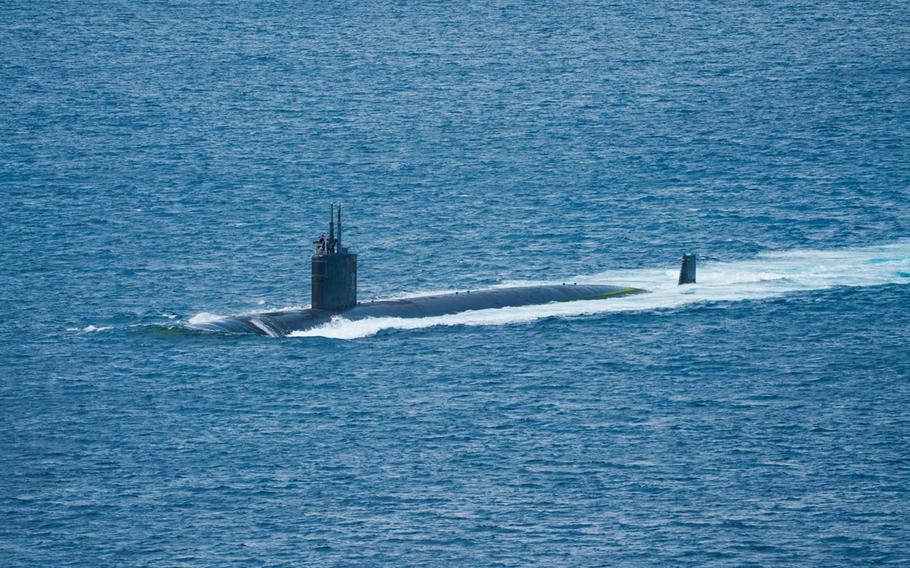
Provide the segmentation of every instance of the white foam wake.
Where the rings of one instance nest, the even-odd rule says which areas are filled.
[[[94,333],[108,331],[114,328],[111,326],[97,326],[90,324],[82,328],[67,328],[67,331],[75,332],[88,333]]]
[[[200,312],[189,319],[187,323],[191,326],[196,326],[203,327],[208,324],[215,323],[223,319],[226,316],[223,316],[206,312]]]
[[[374,318],[352,321],[337,317],[325,325],[309,330],[290,333],[294,337],[323,337],[341,339],[354,339],[369,336],[385,329],[417,329],[438,326],[502,325],[528,322],[543,318],[558,316],[564,317],[616,312],[645,311],[677,308],[697,302],[735,301],[768,298],[792,292],[817,290],[838,286],[864,287],[893,283],[910,284],[910,239],[886,245],[845,249],[819,250],[799,250],[761,254],[752,259],[733,262],[700,262],[698,269],[698,285],[676,286],[678,267],[613,271],[578,277],[570,280],[580,283],[607,283],[649,289],[651,293],[610,299],[471,311],[444,316],[421,318]],[[504,285],[548,284],[554,282],[511,282]]]

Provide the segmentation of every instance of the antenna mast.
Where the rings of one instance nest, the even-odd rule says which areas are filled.
[[[334,239],[335,241],[334,232],[334,206],[333,202],[330,206],[330,229],[329,244],[328,253],[335,253],[334,246]]]

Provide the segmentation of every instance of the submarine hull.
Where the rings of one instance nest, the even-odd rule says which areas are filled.
[[[331,311],[319,309],[290,310],[221,318],[196,326],[206,329],[237,333],[253,333],[272,336],[285,336],[295,331],[304,331],[325,324],[336,316],[352,321],[378,317],[419,318],[454,314],[467,311],[548,304],[548,303],[607,299],[646,292],[642,289],[609,285],[548,285],[495,289],[424,296],[394,300],[360,303],[345,309]]]

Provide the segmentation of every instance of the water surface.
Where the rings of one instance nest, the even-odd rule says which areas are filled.
[[[905,3],[645,3],[546,5],[540,3],[301,5],[279,3],[41,4],[7,1],[0,16],[0,192],[0,461],[0,563],[7,566],[128,565],[811,565],[904,564],[908,561],[910,317],[910,11]],[[272,338],[220,335],[193,330],[192,319],[309,304],[308,243],[319,235],[331,200],[346,204],[345,238],[360,254],[361,299],[519,283],[602,281],[648,287],[651,296],[403,321],[335,322],[304,337]],[[700,283],[684,290],[673,285],[679,254],[686,249],[700,253]]]

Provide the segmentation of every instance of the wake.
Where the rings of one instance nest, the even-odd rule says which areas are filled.
[[[825,289],[839,286],[858,287],[910,283],[910,238],[891,244],[857,248],[822,250],[798,250],[761,254],[752,259],[725,263],[699,263],[697,285],[676,286],[678,267],[610,271],[568,279],[580,283],[607,283],[646,289],[652,293],[609,299],[471,311],[444,316],[421,318],[375,318],[353,321],[337,316],[325,325],[305,331],[291,332],[291,337],[321,337],[337,339],[356,339],[370,336],[387,329],[413,330],[437,326],[482,326],[524,323],[550,317],[567,317],[609,313],[634,312],[673,309],[700,302],[725,302],[771,298],[789,293]],[[513,281],[503,283],[500,287],[559,283],[546,281],[542,282]]]

